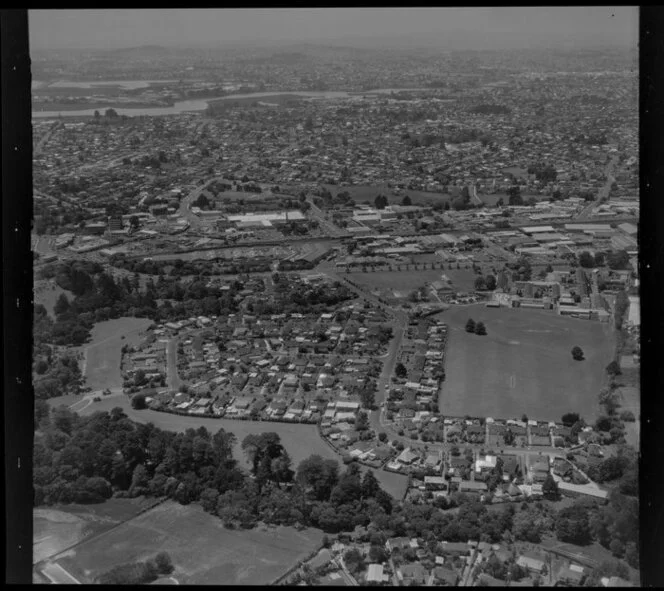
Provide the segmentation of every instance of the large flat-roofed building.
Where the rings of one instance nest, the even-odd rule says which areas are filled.
[[[611,231],[612,229],[609,224],[588,224],[579,223],[575,224],[565,224],[564,229],[568,231],[578,232],[599,231]]]
[[[637,249],[637,242],[633,236],[627,235],[615,235],[611,237],[611,245],[614,249],[619,250],[626,250],[628,251]]]
[[[635,236],[638,232],[638,227],[634,224],[626,222],[618,225],[618,229],[627,234],[631,236]]]
[[[527,234],[542,233],[551,233],[556,231],[552,226],[534,226],[530,227],[521,227],[522,232]]]
[[[261,225],[275,225],[293,222],[302,222],[307,220],[302,212],[297,210],[291,210],[293,211],[281,212],[257,213],[249,213],[238,215],[230,215],[226,217],[230,223],[240,224]]]

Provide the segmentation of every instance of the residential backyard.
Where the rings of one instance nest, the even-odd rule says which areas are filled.
[[[610,324],[562,317],[551,311],[477,307],[452,307],[439,317],[451,327],[446,356],[446,377],[440,397],[440,409],[443,414],[454,416],[468,415],[498,418],[520,417],[524,414],[536,420],[558,420],[566,412],[578,412],[587,420],[592,420],[599,410],[598,395],[606,380],[605,368],[612,357],[614,344]],[[485,323],[488,335],[480,336],[464,331],[468,317]],[[571,349],[576,345],[580,346],[586,355],[583,361],[572,360]]]

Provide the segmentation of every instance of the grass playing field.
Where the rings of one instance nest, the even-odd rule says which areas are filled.
[[[464,307],[452,307],[439,317],[451,327],[446,356],[446,377],[440,398],[441,413],[455,416],[469,415],[499,418],[518,418],[525,414],[536,420],[558,420],[566,412],[579,412],[587,421],[596,416],[598,394],[605,381],[605,368],[612,356],[614,344],[609,324],[557,316],[554,311],[486,308],[482,305]],[[469,317],[485,323],[488,334],[484,336],[466,333],[465,324]],[[585,361],[573,361],[570,350],[577,344],[585,352]]]
[[[263,530],[257,528],[246,531],[225,529],[220,519],[206,513],[197,505],[181,505],[169,501],[100,536],[78,546],[57,561],[80,582],[91,583],[101,573],[121,564],[146,560],[162,550],[168,552],[175,566],[173,576],[181,584],[251,585],[256,584],[268,584],[284,572],[293,564],[307,555],[321,543],[323,534],[320,530],[310,529],[298,531],[294,528],[280,527]]]
[[[84,375],[86,379],[86,384],[94,390],[122,387],[121,366],[121,349],[124,344],[135,345],[141,341],[141,334],[151,323],[150,319],[126,317],[97,323],[93,328],[91,334],[91,341],[79,349],[84,353]]]
[[[392,205],[401,205],[404,196],[408,195],[411,199],[411,204],[417,206],[430,206],[440,202],[449,201],[454,195],[439,193],[434,193],[412,190],[404,190],[397,195],[385,184],[381,185],[357,185],[353,186],[323,185],[334,195],[347,191],[356,203],[373,205],[375,198],[380,194],[385,195],[388,199],[388,203]]]

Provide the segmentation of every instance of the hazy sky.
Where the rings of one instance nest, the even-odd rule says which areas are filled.
[[[111,49],[144,45],[189,46],[236,42],[309,41],[369,37],[412,37],[441,35],[442,43],[478,44],[478,49],[490,48],[494,44],[501,47],[526,47],[538,44],[566,44],[580,47],[607,44],[636,46],[638,39],[638,9],[634,7],[592,7],[471,8],[352,8],[244,9],[29,10],[31,48],[39,49]]]

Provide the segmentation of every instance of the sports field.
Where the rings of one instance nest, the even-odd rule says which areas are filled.
[[[124,344],[137,345],[141,340],[144,332],[151,323],[149,319],[141,318],[125,317],[95,324],[91,332],[91,342],[78,349],[84,354],[83,371],[87,386],[95,390],[122,387],[121,366],[121,349]]]
[[[598,394],[604,383],[606,366],[612,358],[614,343],[610,326],[599,322],[561,317],[552,311],[486,308],[482,305],[449,308],[438,317],[450,326],[446,357],[446,377],[440,398],[441,413],[455,416],[467,415],[500,418],[520,418],[524,413],[530,418],[538,420],[559,420],[565,412],[579,412],[587,421],[596,416]],[[486,324],[488,334],[484,336],[466,333],[465,324],[470,317]],[[585,354],[585,361],[573,361],[570,350],[576,345],[580,346]]]
[[[439,202],[449,201],[454,195],[439,193],[435,193],[413,190],[403,190],[397,195],[385,184],[380,185],[357,185],[351,186],[323,185],[334,195],[347,191],[356,203],[366,203],[373,206],[375,198],[380,194],[385,195],[388,199],[388,203],[392,205],[401,205],[403,199],[407,194],[411,199],[411,204],[415,206],[429,206]]]
[[[92,583],[97,576],[117,565],[149,559],[162,550],[168,552],[176,569],[172,575],[180,584],[255,585],[267,585],[296,562],[304,558],[321,543],[323,534],[320,530],[308,529],[301,531],[288,527],[247,530],[227,530],[218,518],[206,513],[197,505],[184,506],[169,501],[75,548],[56,562],[82,583]]]

